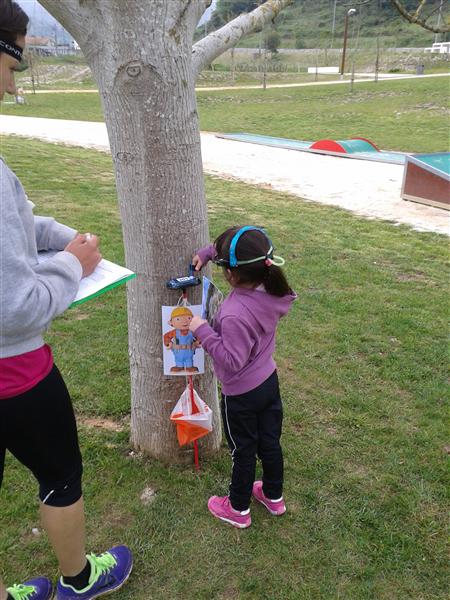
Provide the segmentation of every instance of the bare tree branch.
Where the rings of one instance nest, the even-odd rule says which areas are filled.
[[[243,36],[256,30],[261,29],[270,21],[274,19],[282,9],[291,4],[293,0],[267,0],[266,2],[248,14],[242,14],[228,23],[218,30],[210,34],[198,42],[193,47],[193,57],[192,57],[194,73],[197,76],[203,68],[211,63],[216,57],[220,55],[228,49],[234,47]]]
[[[389,0],[393,5],[404,18],[411,23],[420,25],[423,28],[429,31],[436,33],[446,33],[450,31],[450,25],[448,24],[441,26],[434,25],[430,25],[428,22],[431,15],[425,18],[418,18],[421,12],[426,3],[426,0],[421,0],[420,4],[415,13],[413,14],[409,13],[400,0]]]
[[[418,19],[419,16],[422,9],[426,3],[427,0],[421,0],[419,5],[417,8],[416,12],[415,12],[413,17],[414,19]]]

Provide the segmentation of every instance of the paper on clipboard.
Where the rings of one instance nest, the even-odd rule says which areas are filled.
[[[102,259],[92,274],[86,277],[81,280],[77,294],[71,305],[73,307],[90,299],[98,296],[111,289],[118,286],[135,277],[135,273],[128,269],[105,259]],[[38,253],[38,261],[41,263],[53,257],[58,251],[43,251]]]

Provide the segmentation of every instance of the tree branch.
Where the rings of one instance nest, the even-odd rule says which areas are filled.
[[[293,0],[267,0],[266,2],[248,14],[242,14],[219,29],[202,39],[193,46],[193,54],[192,58],[195,77],[197,77],[203,68],[210,64],[216,57],[220,55],[228,49],[234,47],[242,37],[256,30],[261,29],[270,21],[274,19],[282,9],[291,4]]]
[[[418,19],[419,15],[423,8],[426,3],[427,0],[421,0],[419,5],[413,16],[414,19]]]
[[[427,0],[421,0],[420,6],[419,6],[414,15],[410,14],[405,8],[400,0],[389,0],[393,5],[404,18],[411,23],[420,25],[423,28],[432,32],[437,33],[446,33],[450,31],[450,25],[445,25],[438,27],[437,25],[433,26],[428,24],[429,16],[425,19],[419,18],[419,15],[426,1]]]

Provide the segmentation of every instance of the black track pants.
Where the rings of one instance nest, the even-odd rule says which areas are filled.
[[[263,491],[268,498],[277,499],[282,496],[283,474],[283,457],[280,442],[283,414],[277,374],[276,370],[266,381],[256,388],[241,395],[233,396],[222,395],[222,415],[226,437],[231,451],[233,464],[229,496],[232,507],[240,511],[245,510],[249,507],[255,475],[256,461],[257,456],[261,459],[263,471]]]

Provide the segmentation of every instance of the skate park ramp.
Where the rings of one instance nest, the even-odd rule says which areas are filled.
[[[402,199],[429,205],[447,210],[450,210],[450,153],[446,152],[441,153],[415,154],[407,157],[404,174],[402,188]]]
[[[406,160],[407,154],[398,152],[388,152],[380,150],[373,142],[364,138],[352,138],[345,140],[339,140],[323,139],[315,142],[298,140],[247,133],[230,133],[228,134],[216,134],[217,137],[232,140],[306,152],[336,156],[340,157],[391,163],[403,165]]]

